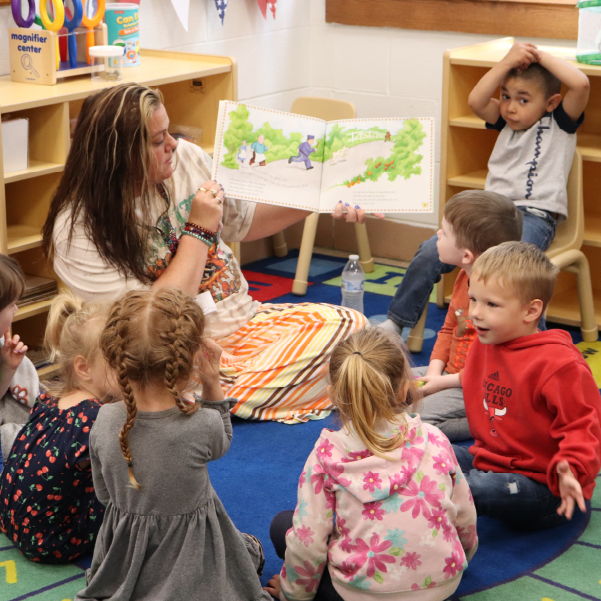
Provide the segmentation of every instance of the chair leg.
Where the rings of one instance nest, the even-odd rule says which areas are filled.
[[[594,299],[592,287],[589,263],[585,255],[580,252],[581,258],[577,270],[577,284],[580,307],[581,319],[581,332],[584,341],[590,342],[598,340],[598,330],[594,305]]]
[[[421,352],[423,345],[424,332],[428,309],[428,304],[426,304],[422,313],[417,323],[411,330],[407,339],[407,346],[410,352],[416,353]]]
[[[307,290],[309,270],[315,239],[319,216],[319,213],[313,213],[305,218],[295,277],[292,286],[292,293],[296,295],[305,295]]]
[[[589,263],[583,252],[577,249],[569,249],[555,256],[551,257],[551,261],[561,269],[565,269],[576,274],[577,280],[577,287],[581,321],[581,332],[584,341],[590,342],[598,340],[598,330],[594,302]]]
[[[283,231],[277,233],[272,236],[273,248],[274,253],[276,257],[282,257],[286,256],[288,252],[286,240]]]
[[[374,269],[374,263],[370,248],[366,225],[365,223],[355,223],[355,231],[357,242],[358,252],[363,270],[367,273],[371,273]]]

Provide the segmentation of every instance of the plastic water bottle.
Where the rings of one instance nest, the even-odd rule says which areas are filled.
[[[364,283],[365,277],[363,269],[359,261],[359,256],[355,254],[351,254],[342,272],[341,293],[341,305],[345,307],[351,308],[363,313],[364,309]]]

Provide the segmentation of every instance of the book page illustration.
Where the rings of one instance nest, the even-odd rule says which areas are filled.
[[[325,124],[323,120],[226,101],[221,101],[217,135],[213,164],[214,178],[222,184],[229,196],[254,201],[318,211],[323,154]]]
[[[321,212],[330,212],[339,200],[354,206],[359,206],[369,212],[399,213],[414,212],[432,212],[433,192],[432,145],[433,120],[425,118],[390,119],[389,118],[347,120],[327,123],[321,190]]]
[[[338,201],[361,207],[370,212],[432,212],[432,119],[355,119],[326,122],[320,119],[223,100],[220,105],[212,176],[224,186],[228,195],[248,200],[329,213]]]

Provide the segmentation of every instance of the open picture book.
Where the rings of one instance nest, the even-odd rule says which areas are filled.
[[[212,177],[223,185],[228,196],[247,200],[323,213],[331,212],[338,201],[375,213],[427,213],[433,211],[433,118],[372,118],[325,121],[321,119],[230,101],[220,101],[214,152]]]

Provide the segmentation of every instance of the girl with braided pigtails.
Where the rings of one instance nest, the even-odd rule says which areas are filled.
[[[101,600],[136,601],[162,599],[189,601],[209,599],[235,601],[267,600],[271,597],[261,587],[258,575],[262,567],[263,555],[261,544],[254,536],[240,533],[230,519],[210,483],[207,463],[222,456],[229,447],[232,435],[229,409],[236,400],[224,397],[219,380],[220,347],[203,336],[204,316],[197,303],[180,291],[167,288],[129,291],[113,304],[100,343],[109,366],[116,372],[123,401],[102,407],[90,436],[93,478],[97,496],[105,506],[105,518],[98,537],[86,586],[75,598],[80,601]],[[203,390],[203,399],[187,400],[186,390]]]

